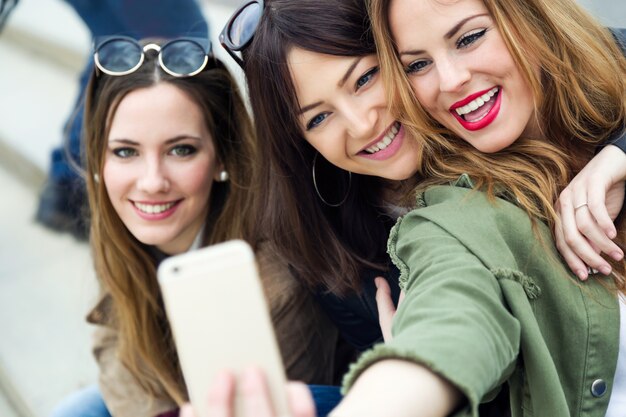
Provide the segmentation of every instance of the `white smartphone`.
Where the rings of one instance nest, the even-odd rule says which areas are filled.
[[[158,269],[158,278],[179,358],[193,408],[199,417],[207,417],[207,393],[218,371],[228,369],[237,374],[246,367],[253,365],[259,367],[265,371],[276,414],[281,417],[289,415],[285,390],[285,373],[265,299],[253,251],[245,241],[234,240],[168,258],[162,262]],[[235,401],[235,417],[242,416],[242,398],[237,391]]]

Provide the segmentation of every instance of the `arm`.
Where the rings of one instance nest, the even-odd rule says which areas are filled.
[[[390,342],[376,347],[361,358],[344,381],[349,391],[336,413],[337,417],[361,416],[364,403],[371,411],[368,416],[386,416],[385,410],[392,401],[395,405],[394,415],[431,415],[418,413],[414,399],[415,391],[425,390],[437,396],[425,399],[427,408],[437,405],[440,416],[446,415],[459,404],[465,404],[464,410],[476,416],[479,402],[500,385],[512,372],[519,350],[520,325],[504,305],[497,280],[474,255],[455,238],[436,225],[421,218],[413,212],[404,218],[390,238],[390,252],[404,274],[405,296],[394,319],[393,338]],[[419,384],[406,391],[402,387],[404,379],[417,380],[417,374],[421,375]],[[380,387],[380,379],[385,379],[385,393],[374,394]],[[410,361],[402,371],[398,367],[397,360]],[[392,375],[396,372],[402,372],[402,380],[394,382]],[[390,401],[389,392],[393,392],[394,398]],[[372,414],[377,409],[381,414]]]
[[[588,279],[588,266],[608,276],[612,268],[599,254],[604,253],[619,261],[623,257],[623,253],[612,241],[616,234],[613,221],[623,206],[624,175],[626,144],[626,130],[611,139],[562,192],[555,206],[561,221],[555,228],[555,237],[557,248],[572,271],[582,280]],[[612,33],[622,52],[626,55],[626,29],[610,28]],[[611,205],[619,207],[614,209]]]
[[[612,240],[617,234],[613,221],[621,210],[624,200],[624,189],[626,177],[626,153],[616,146],[608,145],[597,154],[561,193],[556,204],[556,210],[562,221],[555,226],[556,245],[567,264],[580,279],[586,279],[588,275],[587,265],[607,275],[612,271],[608,262],[599,255],[603,253],[618,261],[623,259],[624,253]],[[618,140],[621,143],[626,141],[626,136],[622,135]]]

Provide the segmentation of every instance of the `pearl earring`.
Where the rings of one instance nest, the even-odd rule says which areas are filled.
[[[228,181],[229,177],[229,175],[227,171],[225,170],[223,170],[219,173],[218,178],[218,182],[224,182]]]

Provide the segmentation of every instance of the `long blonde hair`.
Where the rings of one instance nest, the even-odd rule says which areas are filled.
[[[112,205],[102,178],[110,122],[121,100],[131,91],[148,87],[160,82],[170,83],[180,89],[199,106],[214,140],[218,158],[229,174],[229,182],[213,184],[204,232],[204,244],[211,244],[233,238],[248,238],[251,226],[248,222],[251,171],[255,153],[251,122],[234,80],[220,61],[213,59],[202,73],[186,78],[175,78],[162,71],[155,56],[149,52],[141,68],[132,74],[116,77],[93,73],[86,93],[85,120],[86,162],[88,195],[91,214],[91,243],[97,275],[105,291],[113,300],[112,323],[119,332],[119,357],[145,390],[156,397],[169,398],[180,404],[188,399],[169,325],[167,321],[156,277],[157,262],[149,247],[138,241],[124,225]]]
[[[612,34],[572,0],[483,0],[515,61],[533,92],[535,108],[545,139],[522,137],[506,149],[493,154],[482,153],[443,127],[426,112],[414,95],[394,44],[388,18],[389,0],[370,0],[369,11],[391,109],[416,139],[423,141],[424,152],[420,161],[420,173],[425,179],[421,187],[448,182],[466,172],[492,196],[502,185],[533,219],[540,219],[553,227],[558,220],[552,205],[561,191],[592,157],[597,145],[606,141],[611,134],[622,131],[626,126],[626,61]],[[626,269],[624,262],[614,263],[617,287],[624,292],[626,285],[623,277]],[[625,236],[623,223],[618,221],[618,242],[623,248]],[[540,75],[533,69],[539,66]]]

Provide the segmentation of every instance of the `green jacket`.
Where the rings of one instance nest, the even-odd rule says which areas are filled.
[[[533,233],[529,216],[517,206],[499,197],[490,202],[485,193],[471,189],[470,179],[464,176],[453,186],[438,186],[430,188],[418,197],[418,208],[399,219],[389,238],[389,253],[401,272],[401,284],[406,294],[394,319],[392,342],[375,347],[360,358],[343,381],[345,391],[366,367],[384,358],[402,358],[425,365],[450,381],[465,394],[468,402],[455,414],[478,416],[478,403],[491,401],[505,383],[509,384],[512,416],[558,417],[567,416],[604,417],[609,399],[617,360],[619,340],[619,307],[611,279],[595,278],[581,284],[559,259],[548,228],[538,221],[536,229],[543,243]]]

